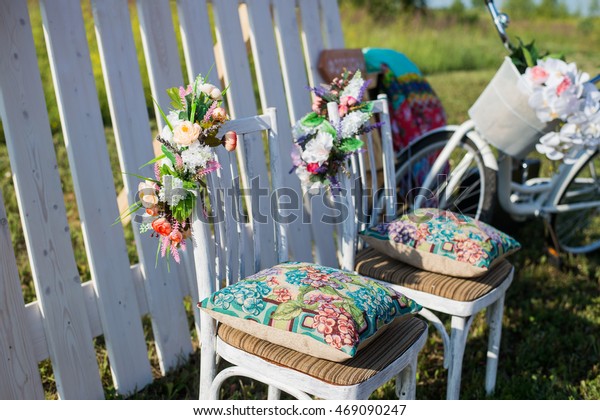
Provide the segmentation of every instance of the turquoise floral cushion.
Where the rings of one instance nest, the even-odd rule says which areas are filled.
[[[495,264],[508,255],[520,249],[520,244],[513,238],[487,224],[464,215],[437,209],[421,209],[412,213],[406,214],[391,223],[384,223],[367,229],[360,234],[363,239],[375,249],[395,259],[425,270],[458,277],[476,277],[484,274]]]
[[[287,262],[259,272],[235,284],[218,291],[197,305],[219,321],[259,338],[317,357],[334,361],[342,361],[350,358],[375,335],[396,318],[406,314],[418,312],[421,307],[410,299],[381,284],[353,273],[308,263]]]

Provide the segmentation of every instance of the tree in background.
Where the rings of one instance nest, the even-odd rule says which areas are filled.
[[[449,9],[452,13],[460,15],[464,14],[466,8],[462,0],[454,0],[449,8]]]
[[[589,8],[589,16],[600,16],[600,0],[591,0]]]
[[[569,12],[567,6],[560,0],[542,0],[537,9],[537,15],[542,17],[553,18],[559,18],[568,16]]]
[[[342,0],[351,3],[359,7],[365,8],[372,17],[384,20],[393,18],[399,14],[404,13],[424,13],[427,8],[427,0]]]
[[[533,17],[537,12],[537,8],[533,0],[507,0],[503,5],[503,9],[511,16],[517,18]]]

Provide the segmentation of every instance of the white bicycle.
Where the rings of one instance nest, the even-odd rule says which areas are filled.
[[[459,126],[448,126],[426,133],[398,154],[396,162],[396,184],[399,188],[398,197],[407,208],[437,207],[460,212],[489,222],[497,204],[515,220],[523,220],[529,216],[542,217],[546,221],[555,245],[568,253],[587,253],[600,248],[600,153],[596,151],[582,151],[573,164],[561,164],[551,176],[546,178],[538,177],[539,161],[523,159],[534,147],[537,139],[507,138],[502,145],[491,141],[477,128],[474,121],[470,120]],[[505,29],[508,24],[508,17],[497,10],[492,0],[485,0],[499,34],[507,48],[511,48]],[[516,153],[510,150],[515,144],[519,146]],[[600,79],[598,75],[591,83],[597,83]]]

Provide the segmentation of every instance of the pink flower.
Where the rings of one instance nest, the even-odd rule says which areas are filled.
[[[340,99],[340,104],[342,105],[346,105],[350,107],[356,105],[357,101],[358,102],[356,98],[353,97],[348,95],[349,96],[345,96]]]
[[[282,288],[278,288],[273,291],[277,298],[277,301],[281,302],[285,302],[290,301],[292,297],[290,292],[288,289]]]
[[[159,234],[162,236],[169,236],[172,230],[171,224],[167,221],[167,219],[163,217],[162,217],[153,221],[151,225],[154,230]]]
[[[186,89],[182,86],[179,87],[179,94],[182,101],[185,101],[185,96],[186,96],[191,93],[192,93],[193,89],[191,85],[188,85]]]
[[[560,95],[566,91],[572,84],[572,83],[569,77],[567,76],[566,75],[558,86],[556,90],[557,95]]]
[[[347,114],[348,110],[348,106],[344,104],[340,104],[338,107],[338,113],[340,118],[342,118]]]
[[[534,66],[531,70],[531,77],[532,81],[536,84],[541,84],[545,82],[549,76],[549,74],[543,67],[539,66]]]
[[[323,103],[323,99],[322,98],[317,96],[314,100],[312,105],[312,109],[316,114],[320,113],[321,107]]]
[[[470,239],[458,241],[455,244],[455,248],[457,257],[457,261],[465,262],[470,264],[475,265],[487,255],[482,248],[480,244]]]
[[[177,243],[182,242],[180,241],[184,238],[183,237],[182,233],[179,230],[175,230],[170,233],[169,237],[172,242]]]
[[[324,303],[319,307],[318,314],[314,317],[313,328],[323,335],[325,342],[338,349],[346,345],[353,346],[358,340],[358,335],[350,315],[344,309],[334,306],[329,303]]]
[[[232,131],[228,131],[223,138],[223,144],[226,150],[230,152],[235,150],[237,146],[237,136],[236,132]]]
[[[153,207],[151,208],[146,208],[146,210],[145,210],[147,214],[153,217],[158,215],[158,209],[157,207]]]
[[[227,114],[224,108],[220,107],[216,107],[212,112],[211,116],[213,120],[220,122],[224,122],[227,118]]]
[[[320,167],[321,166],[317,163],[309,163],[307,166],[307,171],[313,174],[317,174]]]

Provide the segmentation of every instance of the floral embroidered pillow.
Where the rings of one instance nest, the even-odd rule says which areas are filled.
[[[484,274],[504,257],[520,249],[520,244],[516,240],[491,226],[470,217],[438,209],[421,209],[405,215],[390,223],[384,223],[367,229],[360,233],[361,237],[375,249],[395,259],[425,270],[458,277],[476,277]]]
[[[287,262],[259,272],[233,285],[218,291],[197,305],[217,320],[254,336],[297,351],[328,360],[341,361],[351,358],[387,325],[396,318],[406,314],[417,312],[422,308],[410,299],[381,284],[350,272],[308,263]]]

